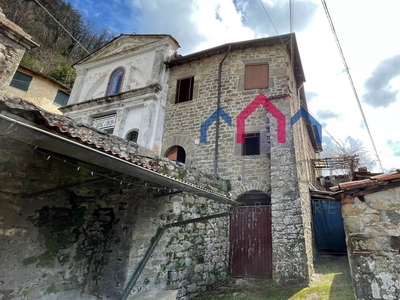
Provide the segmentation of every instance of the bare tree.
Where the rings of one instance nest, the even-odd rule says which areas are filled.
[[[350,135],[344,141],[340,140],[336,143],[331,140],[323,146],[323,150],[321,157],[331,162],[331,167],[335,169],[335,173],[339,175],[351,175],[355,171],[362,169],[372,170],[376,164],[376,160],[371,156],[369,151],[365,148],[362,141],[357,139],[353,139]]]

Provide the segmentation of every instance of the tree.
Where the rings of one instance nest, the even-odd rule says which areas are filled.
[[[333,174],[342,175],[351,175],[355,171],[362,169],[366,169],[370,171],[374,168],[376,164],[376,160],[372,157],[371,157],[369,152],[364,146],[362,141],[357,139],[353,139],[350,135],[344,141],[340,140],[336,142],[329,138],[324,144],[323,149],[324,149],[321,156],[328,161],[328,159],[331,163],[331,166],[334,170]]]
[[[40,47],[27,51],[21,64],[32,69],[53,77],[67,85],[71,85],[74,78],[73,70],[66,67],[85,57],[88,53],[73,39],[76,39],[89,53],[93,52],[101,47],[113,37],[112,33],[108,30],[104,28],[98,28],[88,20],[84,20],[81,14],[69,3],[64,0],[41,0],[39,1],[46,9],[74,38],[73,38],[40,6],[33,0],[0,0],[0,6],[7,18],[22,28],[31,35],[34,41],[38,43]]]

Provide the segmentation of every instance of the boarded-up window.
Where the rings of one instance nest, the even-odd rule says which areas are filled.
[[[17,71],[16,72],[10,84],[10,86],[17,88],[24,91],[28,91],[28,89],[32,80],[32,77],[21,72]]]
[[[245,66],[245,88],[246,90],[251,89],[255,89],[268,88],[269,86],[269,66],[266,62],[261,64],[250,64]]]
[[[188,77],[190,78],[181,79],[177,81],[176,100],[175,102],[178,103],[189,101],[193,99],[193,91],[194,81],[194,77]]]

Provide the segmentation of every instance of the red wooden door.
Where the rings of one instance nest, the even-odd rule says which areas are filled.
[[[271,206],[245,206],[237,207],[236,213],[231,216],[230,227],[230,276],[235,277],[268,278],[272,278],[272,249],[271,226]]]

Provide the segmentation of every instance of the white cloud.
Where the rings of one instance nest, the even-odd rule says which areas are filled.
[[[244,26],[241,21],[242,16],[241,12],[236,11],[234,4],[231,0],[207,1],[195,0],[196,9],[192,16],[192,20],[196,23],[199,33],[207,37],[207,40],[197,45],[196,50],[204,49],[230,42],[231,42],[255,38],[255,33],[249,28]],[[218,17],[215,15],[218,11]]]

